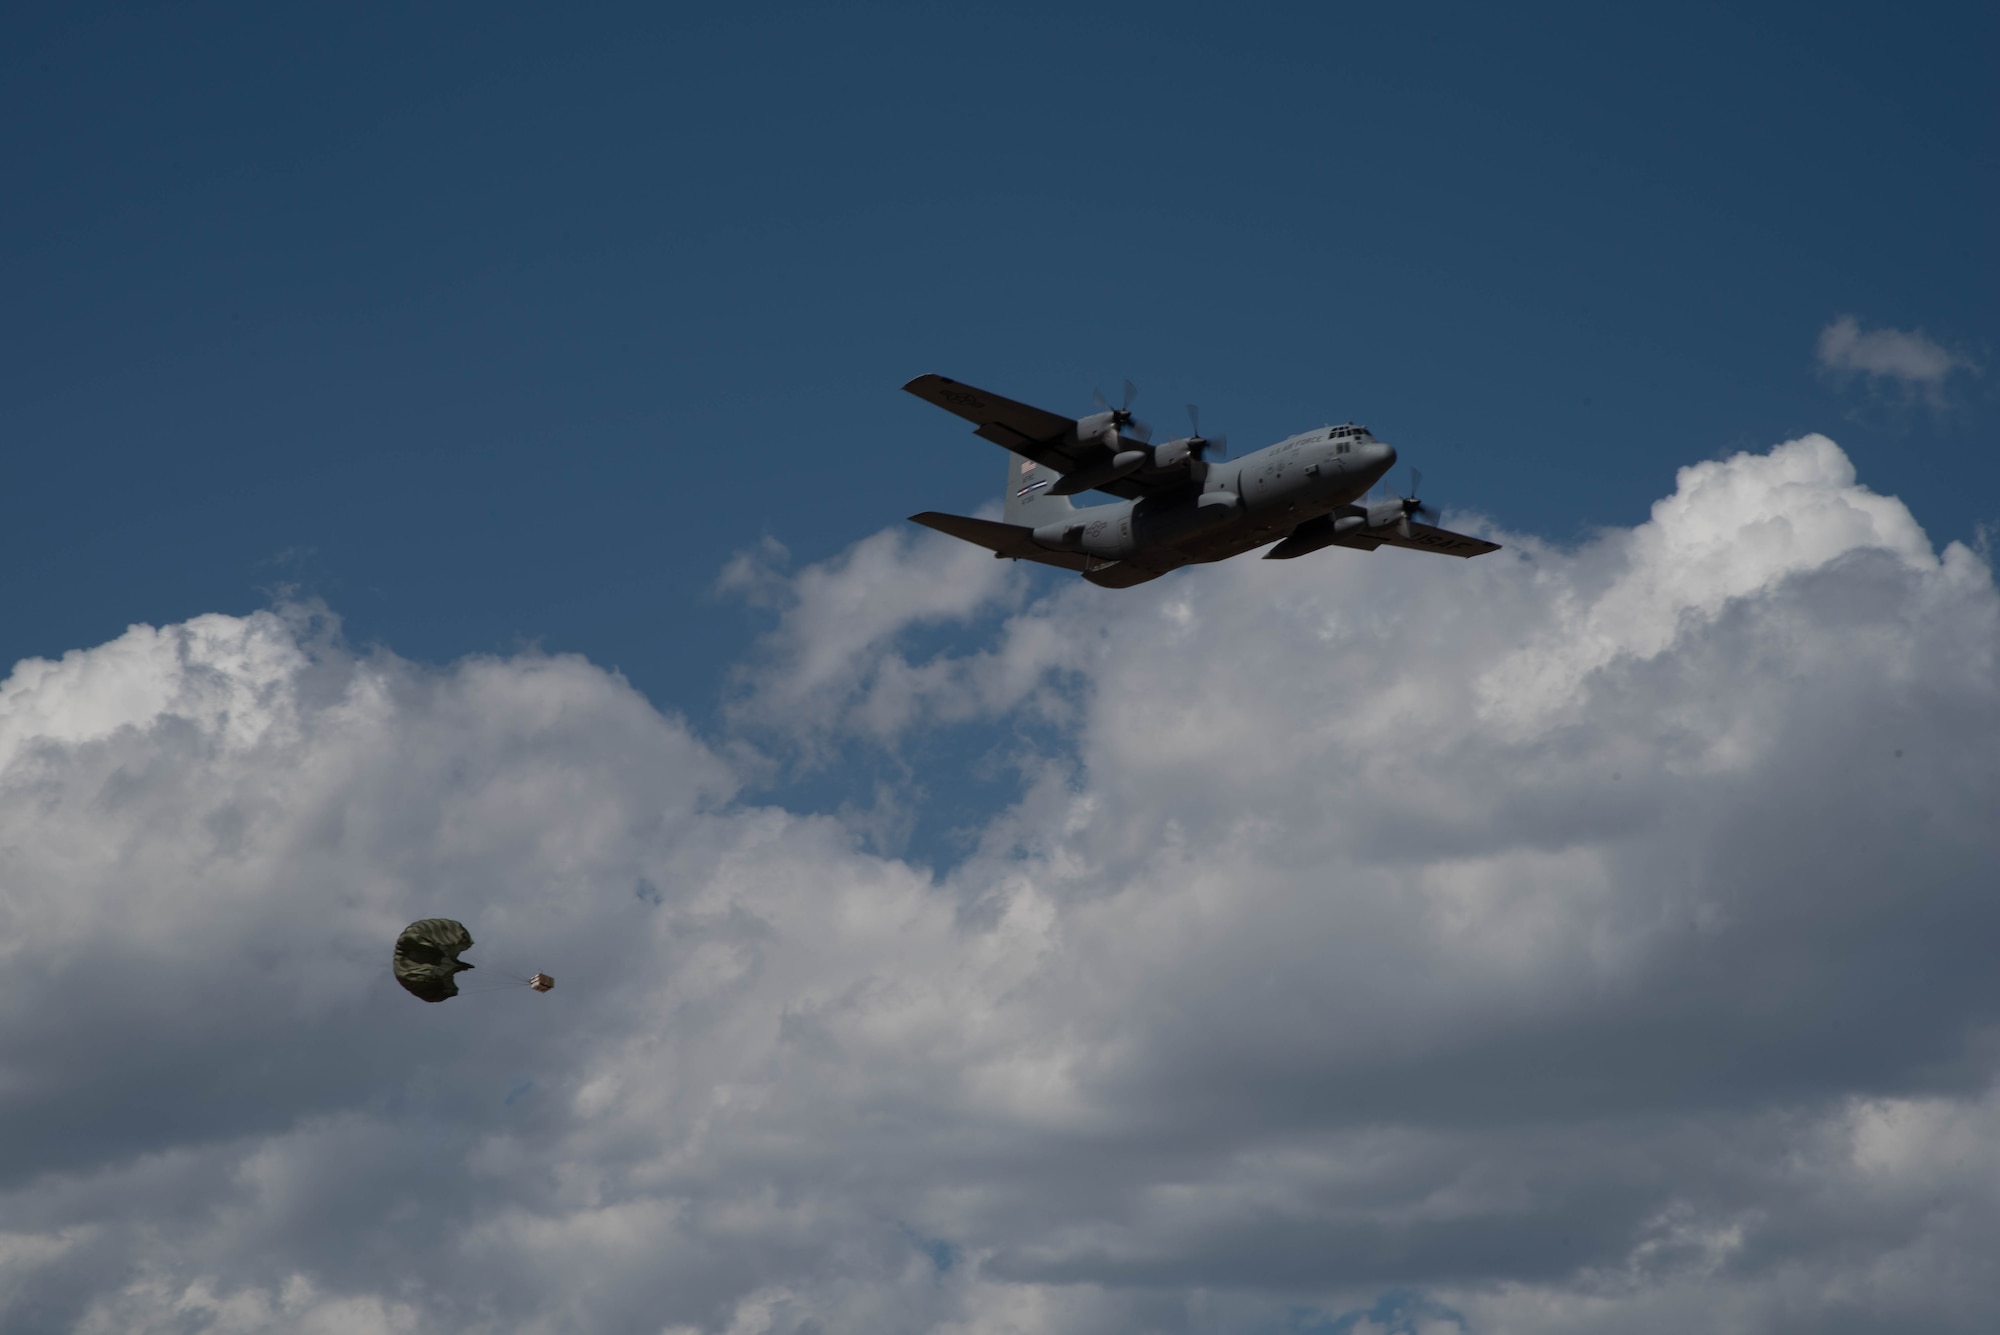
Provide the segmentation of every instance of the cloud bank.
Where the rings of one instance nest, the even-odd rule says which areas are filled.
[[[1817,361],[1822,370],[1843,376],[1861,375],[1875,385],[1893,385],[1908,395],[1921,395],[1933,404],[1941,404],[1944,387],[1953,372],[1980,370],[1972,359],[1952,352],[1920,331],[1906,331],[1888,327],[1864,332],[1855,316],[1843,314],[1821,331],[1816,346]]]
[[[1833,442],[1812,437],[1687,470],[1647,523],[1562,551],[1523,537],[1471,564],[1394,552],[1206,568],[1125,593],[1072,584],[1036,598],[1026,574],[926,535],[886,534],[795,576],[748,557],[730,578],[779,614],[731,709],[732,727],[826,757],[955,729],[989,729],[1024,780],[961,863],[939,871],[868,853],[852,827],[757,802],[735,737],[704,739],[586,661],[522,655],[432,669],[345,648],[326,622],[295,610],[195,620],[17,668],[0,691],[0,1325],[11,1331],[671,1332],[1586,1331],[1981,1329],[2000,1304],[2000,982],[1989,962],[2000,919],[2000,607],[1987,566],[1959,545],[1937,553],[1899,502],[1867,492]],[[557,991],[495,990],[423,1007],[389,980],[388,945],[404,921],[437,913],[471,924],[479,973],[547,969]]]

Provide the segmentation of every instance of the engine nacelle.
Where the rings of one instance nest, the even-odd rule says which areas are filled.
[[[1366,522],[1368,527],[1377,528],[1400,524],[1406,518],[1407,510],[1402,500],[1396,499],[1377,503],[1369,506],[1366,513]]]
[[[1107,410],[1077,419],[1073,429],[1077,440],[1081,442],[1095,441],[1105,439],[1107,431],[1115,432],[1117,428],[1117,413]]]
[[[1185,466],[1191,458],[1190,440],[1183,438],[1169,441],[1151,446],[1151,467],[1157,471],[1165,471]]]

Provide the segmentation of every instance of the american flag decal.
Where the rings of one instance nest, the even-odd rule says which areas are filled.
[[[1035,462],[1027,459],[1022,459],[1020,465],[1020,473],[1024,476],[1032,472],[1036,466]]]

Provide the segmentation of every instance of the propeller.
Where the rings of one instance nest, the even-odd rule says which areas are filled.
[[[1409,520],[1412,515],[1428,523],[1433,522],[1439,517],[1437,511],[1422,502],[1418,497],[1422,479],[1420,471],[1412,466],[1409,495],[1398,497],[1404,513],[1398,525],[1402,537],[1409,538]]]
[[[1226,436],[1202,437],[1199,425],[1199,406],[1191,403],[1186,405],[1191,425],[1190,450],[1196,457],[1222,459],[1227,457],[1228,445]]]
[[[1439,517],[1439,512],[1418,499],[1421,483],[1421,472],[1412,466],[1411,473],[1410,494],[1402,499],[1407,514],[1412,514],[1426,522],[1435,522]]]
[[[1151,427],[1134,417],[1130,410],[1138,392],[1137,387],[1128,379],[1123,384],[1123,402],[1115,408],[1099,391],[1093,388],[1093,400],[1101,409],[1112,414],[1111,432],[1121,432],[1141,441],[1150,440]],[[1115,449],[1115,441],[1106,441]]]

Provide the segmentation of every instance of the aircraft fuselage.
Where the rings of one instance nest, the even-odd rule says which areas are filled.
[[[1203,464],[1204,478],[1172,493],[1075,510],[1063,518],[1034,528],[1033,542],[1048,549],[1075,552],[1109,561],[1123,560],[1164,547],[1190,562],[1214,562],[1270,543],[1305,523],[1357,501],[1396,464],[1394,447],[1370,438],[1339,435],[1340,427],[1301,434],[1236,460]]]

